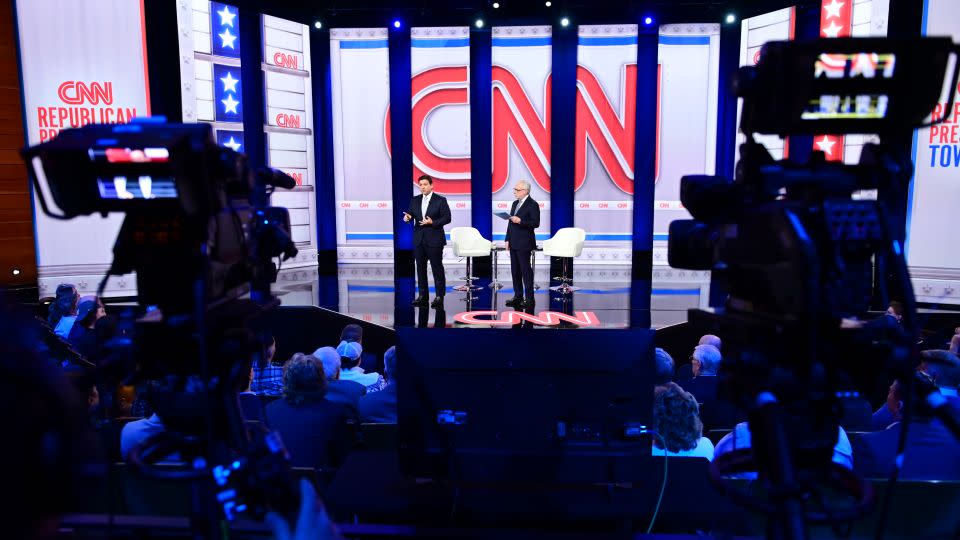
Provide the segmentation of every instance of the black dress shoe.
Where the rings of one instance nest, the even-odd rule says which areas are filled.
[[[413,306],[427,306],[430,300],[426,297],[417,297],[412,303]]]
[[[523,306],[526,307],[531,307],[535,306],[536,302],[535,303],[535,298],[531,297],[523,300]]]
[[[440,309],[444,307],[443,297],[441,296],[437,296],[431,304],[431,307],[436,309]]]
[[[522,307],[523,302],[523,298],[521,297],[514,297],[506,301],[505,305],[508,307]]]

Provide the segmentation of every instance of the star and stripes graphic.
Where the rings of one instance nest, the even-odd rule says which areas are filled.
[[[850,37],[852,28],[852,9],[853,0],[822,0],[820,16],[820,37],[825,38]],[[844,154],[844,137],[839,135],[816,135],[813,140],[814,150],[822,151],[827,161],[842,161]],[[830,55],[822,55],[817,64],[817,70],[822,69],[825,76],[843,76],[846,65],[846,57],[834,58]]]

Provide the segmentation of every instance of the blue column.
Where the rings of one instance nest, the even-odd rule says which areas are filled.
[[[316,206],[316,214],[319,270],[323,273],[330,274],[336,272],[337,247],[335,177],[333,155],[333,124],[330,49],[329,31],[313,31],[310,42],[312,69],[311,83],[314,106],[313,110]]]
[[[652,284],[653,213],[656,166],[656,142],[658,74],[658,43],[659,33],[657,28],[648,29],[641,24],[638,39],[637,66],[636,122],[633,224],[633,240],[631,302],[632,313],[640,313],[638,319],[631,315],[631,326],[649,326],[649,314]]]
[[[471,133],[471,222],[484,238],[492,239],[492,154],[491,150],[492,112],[492,81],[492,42],[490,30],[473,28],[470,37],[470,111]],[[477,276],[490,277],[492,270],[491,258],[476,258],[474,271]]]
[[[413,275],[412,240],[412,227],[402,221],[402,212],[409,204],[412,193],[412,174],[413,169],[412,146],[411,71],[411,55],[409,30],[405,28],[391,29],[389,41],[391,146],[392,150],[391,161],[392,165],[394,240],[395,266],[397,275]]]
[[[577,34],[576,26],[563,27],[556,24],[553,28],[552,47],[551,178],[550,225],[552,234],[561,228],[574,226],[574,172],[576,116],[573,112],[576,106]]]
[[[736,124],[737,110],[737,97],[732,90],[732,83],[739,67],[739,56],[741,29],[740,24],[721,24],[719,59],[718,108],[716,147],[716,175],[725,177],[732,178],[734,173],[736,137],[738,128]]]
[[[261,168],[267,165],[265,134],[263,128],[265,116],[264,99],[265,90],[264,75],[261,65],[262,61],[262,27],[259,13],[250,9],[240,9],[239,17],[241,48],[241,76],[243,88],[243,102],[244,148],[249,164],[252,168]]]

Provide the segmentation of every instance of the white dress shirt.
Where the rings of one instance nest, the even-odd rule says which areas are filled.
[[[431,197],[432,197],[432,193],[428,195],[423,195],[421,205],[421,218],[424,219],[427,217],[426,213]]]
[[[513,215],[517,215],[517,214],[519,210],[527,199],[528,199],[529,195],[521,199],[520,199],[513,213]]]

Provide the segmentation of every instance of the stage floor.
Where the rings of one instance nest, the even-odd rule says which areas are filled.
[[[366,321],[389,327],[407,326],[504,327],[519,325],[541,328],[599,328],[660,327],[686,321],[688,308],[706,307],[709,289],[709,273],[677,270],[666,267],[654,268],[650,310],[637,308],[647,286],[641,282],[631,282],[631,268],[627,265],[576,265],[573,284],[581,289],[565,297],[548,289],[550,284],[549,269],[544,264],[536,269],[535,282],[539,287],[534,308],[525,310],[525,315],[511,315],[515,310],[504,305],[513,295],[509,266],[500,270],[501,289],[490,288],[491,279],[478,280],[474,283],[481,288],[470,295],[452,289],[463,282],[459,277],[464,275],[465,266],[446,263],[447,287],[443,309],[417,308],[410,305],[416,291],[414,278],[396,277],[392,266],[383,264],[341,264],[336,275],[321,275],[314,269],[295,269],[282,271],[273,289],[285,306],[315,305]],[[436,296],[431,277],[431,300]]]

